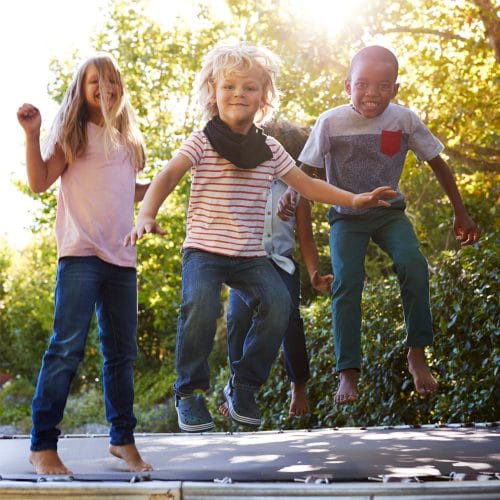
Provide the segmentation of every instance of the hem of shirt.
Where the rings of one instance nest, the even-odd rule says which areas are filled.
[[[428,155],[427,154],[425,158],[417,156],[417,157],[420,161],[424,161],[427,162],[435,158],[444,151],[445,147],[441,145],[441,146],[436,148],[435,152],[432,153]]]
[[[132,268],[137,269],[137,261],[135,258],[133,261],[115,260],[109,259],[108,256],[98,252],[93,251],[85,252],[58,252],[58,260],[65,257],[90,257],[94,256],[109,264],[111,264],[120,267]]]
[[[242,253],[241,251],[236,253],[218,248],[208,247],[191,243],[187,244],[188,245],[183,245],[182,249],[185,250],[189,249],[200,250],[209,253],[220,255],[227,257],[248,258],[267,257],[267,253],[264,251],[254,252],[250,255],[247,253]]]
[[[297,161],[302,165],[302,164],[316,168],[324,169],[324,164],[322,163],[319,165],[317,165],[312,162],[301,159],[300,155]]]

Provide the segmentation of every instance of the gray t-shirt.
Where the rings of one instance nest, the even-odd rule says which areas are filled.
[[[343,105],[325,112],[319,117],[312,130],[309,138],[299,157],[299,162],[319,168],[326,167],[326,176],[329,183],[354,193],[368,192],[382,185],[388,185],[397,191],[398,196],[387,201],[394,203],[405,199],[399,188],[399,182],[408,150],[412,150],[420,161],[428,161],[440,154],[444,146],[428,129],[414,112],[403,106],[391,103],[380,116],[369,119],[364,117],[349,105]],[[348,214],[359,214],[371,209],[359,210],[345,207],[334,206],[338,212]]]

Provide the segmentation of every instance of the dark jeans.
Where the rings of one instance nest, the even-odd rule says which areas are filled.
[[[83,356],[92,317],[95,309],[99,330],[99,338],[104,360],[102,376],[103,380],[106,417],[111,424],[110,435],[111,445],[123,445],[133,443],[136,419],[133,413],[134,390],[133,379],[133,363],[137,355],[136,333],[137,321],[137,289],[136,270],[109,264],[94,256],[86,257],[66,257],[59,260],[55,292],[55,309],[53,331],[48,348],[44,355],[32,406],[32,417],[31,450],[36,451],[57,448],[57,442],[60,432],[57,426],[61,421],[72,381]]]
[[[300,314],[300,269],[296,265],[295,273],[291,275],[271,261],[271,263],[288,289],[292,303],[288,324],[283,341],[283,349],[285,366],[288,377],[293,383],[305,383],[310,377],[309,365],[305,339],[303,321]],[[252,322],[253,312],[244,301],[237,290],[231,289],[229,299],[229,308],[227,318],[228,344],[228,352],[232,370],[232,363],[239,360],[242,356],[244,343]]]
[[[411,223],[406,216],[403,209],[376,208],[363,215],[341,215],[331,208],[330,215],[330,246],[332,265],[335,277],[332,287],[332,310],[334,341],[336,354],[337,371],[353,368],[359,369],[361,365],[361,300],[365,277],[364,260],[370,238],[391,257],[399,281],[407,332],[407,346],[422,347],[432,344],[433,338],[432,321],[430,308],[428,267],[427,262],[420,250],[420,245]]]
[[[196,390],[208,391],[210,384],[208,358],[213,346],[217,319],[221,311],[220,294],[223,283],[233,288],[237,289],[245,302],[255,313],[243,346],[243,354],[232,366],[234,373],[233,384],[255,391],[266,381],[272,364],[278,353],[288,321],[290,306],[290,296],[284,284],[266,257],[252,258],[230,257],[188,248],[183,255],[182,286],[182,295],[183,299],[178,320],[176,355],[177,379],[173,387],[178,396],[188,396]]]

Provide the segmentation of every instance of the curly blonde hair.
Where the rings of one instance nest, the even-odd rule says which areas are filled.
[[[104,121],[103,125],[106,149],[111,149],[123,144],[127,148],[137,171],[142,170],[145,163],[144,141],[136,123],[134,112],[129,101],[128,93],[125,88],[120,70],[113,56],[107,53],[99,52],[86,60],[77,70],[65,94],[61,105],[52,125],[50,133],[44,145],[44,157],[48,158],[52,155],[57,145],[61,148],[69,164],[83,153],[87,146],[87,129],[88,115],[84,88],[86,72],[90,66],[94,66],[98,72],[100,92],[104,95],[109,79],[118,83],[120,91],[119,97],[111,108],[106,105],[105,100],[100,101]]]
[[[198,83],[199,101],[205,118],[210,119],[219,114],[215,97],[217,82],[228,75],[233,74],[245,75],[255,69],[261,70],[263,81],[263,104],[256,116],[255,122],[261,123],[270,117],[274,108],[278,106],[279,96],[275,81],[279,68],[280,61],[279,57],[267,48],[241,43],[230,45],[220,45],[211,50],[204,58],[202,68],[198,76]]]

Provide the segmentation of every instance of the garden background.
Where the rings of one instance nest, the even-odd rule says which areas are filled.
[[[304,21],[308,16],[285,1],[226,0],[224,18],[215,15],[207,1],[198,3],[191,20],[180,19],[167,28],[149,15],[145,0],[110,0],[103,28],[91,38],[94,48],[111,52],[118,60],[147,144],[148,165],[140,179],[149,181],[192,131],[202,124],[193,85],[204,54],[218,42],[242,40],[267,46],[282,58],[282,70],[278,78],[282,101],[274,116],[310,127],[324,110],[349,102],[343,84],[350,58],[360,47],[377,42],[393,49],[399,58],[401,87],[396,101],[415,109],[446,147],[445,155],[453,169],[467,209],[484,231],[479,244],[460,250],[453,236],[451,207],[428,166],[409,154],[401,185],[408,201],[407,213],[414,224],[430,267],[432,307],[436,337],[428,358],[441,386],[438,393],[425,399],[416,394],[406,367],[405,332],[397,282],[388,258],[373,244],[369,250],[363,308],[363,369],[358,403],[341,408],[332,404],[336,381],[329,299],[312,291],[303,272],[303,309],[312,376],[309,386],[312,413],[302,418],[288,418],[289,385],[281,362],[277,361],[259,396],[263,413],[263,429],[497,421],[499,393],[498,220],[496,216],[499,170],[499,99],[500,25],[496,0],[367,0],[361,10],[339,29],[331,32],[326,24],[312,28]],[[30,403],[42,357],[51,333],[56,262],[55,239],[53,233],[57,185],[43,195],[33,195],[38,207],[32,223],[33,240],[21,253],[2,239],[0,246],[0,426],[12,426],[15,432],[30,431]],[[139,432],[169,432],[177,430],[172,388],[175,377],[174,357],[177,314],[180,301],[180,266],[190,181],[187,177],[163,205],[158,219],[169,233],[164,237],[147,237],[138,245],[139,326],[138,331],[139,357],[136,364],[136,411]],[[84,428],[84,424],[105,424],[100,371],[102,362],[95,321],[90,331],[85,359],[76,377],[62,427],[64,433]],[[211,362],[212,390],[207,397],[218,429],[227,430],[231,425],[216,414],[228,376],[224,315],[221,315]],[[60,102],[81,54],[51,62],[53,77],[48,91],[54,100]],[[315,204],[313,225],[324,273],[329,272],[327,206]],[[25,183],[20,182],[18,188],[28,193]]]

